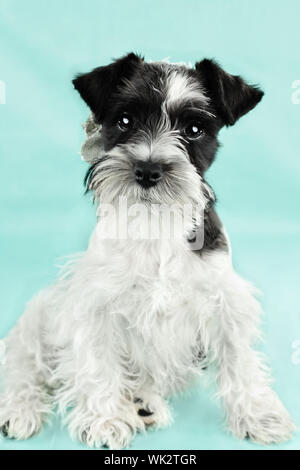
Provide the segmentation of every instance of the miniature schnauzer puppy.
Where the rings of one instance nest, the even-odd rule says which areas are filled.
[[[167,400],[169,396],[183,389],[212,365],[229,430],[240,439],[247,437],[258,443],[275,443],[289,439],[295,427],[288,413],[271,387],[270,372],[253,346],[259,335],[260,308],[251,285],[240,277],[232,267],[229,240],[216,212],[214,192],[205,180],[205,173],[214,160],[218,147],[218,133],[223,126],[230,126],[259,103],[264,93],[257,87],[247,84],[241,77],[228,74],[213,60],[204,59],[192,67],[164,62],[146,62],[138,55],[131,53],[111,63],[76,77],[72,83],[92,112],[85,126],[87,138],[82,148],[82,156],[90,164],[85,181],[98,206],[98,220],[86,252],[74,258],[57,282],[37,295],[29,304],[23,316],[5,340],[6,356],[1,373],[0,422],[2,433],[9,438],[26,439],[39,431],[55,406],[64,417],[72,437],[94,447],[107,446],[112,449],[126,448],[136,433],[150,427],[158,428],[169,425],[172,419]]]

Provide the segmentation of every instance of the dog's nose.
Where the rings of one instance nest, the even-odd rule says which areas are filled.
[[[159,163],[149,162],[136,162],[134,169],[134,173],[135,179],[142,187],[148,188],[157,184],[161,180],[163,173],[162,167]]]

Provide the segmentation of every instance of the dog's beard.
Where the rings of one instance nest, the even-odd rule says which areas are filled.
[[[157,150],[153,151],[151,142],[140,142],[118,145],[107,152],[102,151],[99,157],[88,170],[85,181],[88,189],[93,191],[95,199],[101,203],[113,204],[120,198],[126,198],[129,203],[158,204],[176,204],[180,205],[191,204],[205,206],[207,199],[207,192],[204,188],[205,184],[195,168],[190,162],[187,154],[183,146],[177,138],[172,138],[171,131],[168,136],[160,137],[159,142],[154,144]],[[146,160],[151,153],[151,161],[161,163],[164,167],[163,178],[155,186],[144,188],[135,181],[133,171],[135,162]]]
[[[200,225],[203,220],[204,211],[211,198],[211,191],[190,161],[183,145],[174,133],[169,132],[162,135],[153,142],[146,138],[142,140],[116,146],[108,152],[103,151],[88,171],[86,178],[87,189],[93,191],[95,200],[99,203],[98,215],[102,221],[102,234],[106,231],[114,238],[124,238],[124,230],[118,228],[127,222],[126,237],[143,239],[188,237],[195,227]],[[164,168],[163,177],[156,185],[145,188],[136,181],[134,175],[134,166],[136,162],[148,160],[151,154],[151,161],[160,163]],[[102,220],[106,217],[107,224]],[[113,217],[106,215],[113,213]]]

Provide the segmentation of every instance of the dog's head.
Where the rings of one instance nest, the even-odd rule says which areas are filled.
[[[77,76],[72,82],[92,112],[94,129],[93,140],[87,146],[92,152],[93,157],[86,178],[87,188],[93,190],[97,198],[110,202],[119,196],[124,196],[138,202],[167,203],[203,203],[212,197],[212,193],[204,180],[204,174],[214,159],[218,146],[217,134],[223,126],[232,125],[243,115],[256,106],[263,96],[263,92],[255,86],[248,85],[242,78],[228,74],[215,61],[206,59],[196,63],[195,68],[163,62],[146,62],[140,57],[132,53],[115,61],[109,65],[97,68],[89,73]]]

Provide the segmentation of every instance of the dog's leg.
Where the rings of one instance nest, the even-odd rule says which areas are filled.
[[[0,427],[2,434],[10,438],[25,439],[38,432],[51,411],[51,401],[45,386],[45,381],[47,373],[47,367],[43,357],[42,336],[42,313],[44,306],[43,292],[30,302],[26,311],[4,342],[5,348],[4,355],[0,369],[1,384],[0,401]]]
[[[136,432],[145,428],[142,418],[137,414],[131,390],[132,380],[127,369],[128,362],[125,358],[122,333],[118,328],[118,315],[98,311],[94,316],[91,312],[89,318],[82,318],[72,333],[73,341],[70,351],[64,355],[72,358],[69,364],[62,364],[62,369],[65,374],[62,388],[58,390],[57,399],[59,410],[64,411],[71,407],[73,408],[66,413],[66,419],[71,437],[85,443],[91,447],[98,447],[106,446],[113,450],[128,447]]]
[[[224,401],[228,425],[231,431],[239,438],[249,437],[254,441],[265,444],[289,440],[295,427],[290,417],[274,391],[270,387],[270,374],[261,359],[261,355],[252,349],[252,343],[259,335],[257,327],[260,307],[253,295],[251,286],[237,275],[229,265],[219,277],[215,278],[214,291],[210,293],[209,304],[210,316],[207,324],[209,347],[214,361],[218,367],[217,379],[219,387],[219,395]]]

